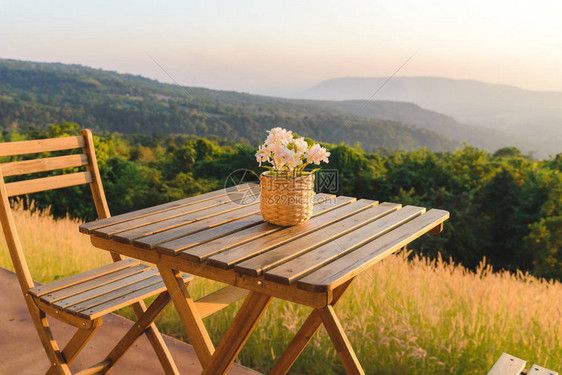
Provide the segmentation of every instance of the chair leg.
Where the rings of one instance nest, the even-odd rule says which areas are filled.
[[[63,375],[72,375],[62,353],[56,341],[53,336],[45,313],[38,308],[32,299],[32,295],[26,294],[25,299],[28,306],[28,309],[39,336],[41,342],[50,362],[51,366],[47,371],[47,373],[51,373],[51,368],[57,373]]]
[[[155,352],[164,370],[165,374],[179,374],[179,371],[165,342],[155,323],[151,323],[146,330],[145,333]],[[147,311],[146,306],[142,300],[132,305],[134,311],[138,319]]]
[[[84,347],[91,338],[100,327],[102,323],[102,318],[94,319],[94,323],[91,328],[85,329],[78,329],[75,334],[67,344],[63,350],[62,354],[65,359],[66,363],[70,364]]]
[[[348,375],[363,375],[365,374],[342,327],[332,306],[329,305],[324,308],[317,310],[320,314],[325,327],[336,350],[341,360]]]
[[[141,315],[139,319],[129,330],[102,362],[107,362],[107,363],[100,372],[104,373],[114,366],[123,355],[134,343],[151,325],[171,300],[169,295],[167,292],[163,292],[157,297],[146,311]],[[171,363],[175,369],[175,372],[170,372],[178,374],[178,372],[172,359]],[[171,373],[167,371],[168,374]]]
[[[314,309],[307,319],[302,325],[287,348],[285,350],[268,374],[271,375],[282,375],[286,374],[320,327],[322,323],[322,319],[318,310]],[[335,289],[333,293],[332,306],[336,304],[352,282],[354,280],[351,279]]]

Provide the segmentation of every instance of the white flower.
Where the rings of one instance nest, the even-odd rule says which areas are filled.
[[[283,154],[284,159],[289,170],[290,171],[298,167],[302,164],[302,160],[301,159],[300,154],[292,150],[286,150]]]
[[[293,140],[292,131],[288,131],[283,128],[277,127],[268,132],[268,136],[265,142],[266,145],[279,144],[286,145]]]
[[[305,156],[308,163],[313,163],[319,166],[320,162],[324,162],[328,163],[328,157],[332,154],[318,144],[314,144],[306,153]]]
[[[259,166],[261,166],[262,162],[269,161],[270,155],[271,155],[271,151],[264,145],[260,146],[259,146],[258,150],[255,155],[256,156],[256,160],[259,162]]]
[[[296,148],[296,152],[301,155],[305,153],[308,149],[308,144],[303,137],[292,140],[294,143]]]

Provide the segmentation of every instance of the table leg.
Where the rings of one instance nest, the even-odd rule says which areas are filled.
[[[322,319],[319,310],[314,309],[307,319],[303,324],[289,345],[275,364],[268,374],[271,375],[282,375],[286,374],[312,338],[318,330],[322,323]],[[333,299],[331,305],[334,306],[347,289],[354,279],[351,279],[335,289],[333,293]]]
[[[209,365],[204,367],[203,375],[214,375],[225,374],[249,337],[255,326],[269,304],[272,298],[271,296],[252,291],[246,298],[242,306],[229,327],[211,358]]]
[[[365,374],[342,327],[332,306],[329,305],[324,308],[319,310],[323,323],[340,358],[348,375],[363,375]]]
[[[204,369],[209,362],[214,351],[214,346],[200,316],[192,298],[189,293],[180,272],[164,266],[158,266],[159,271],[186,330],[187,334]]]

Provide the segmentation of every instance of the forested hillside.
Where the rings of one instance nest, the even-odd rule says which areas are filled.
[[[342,141],[350,145],[360,142],[365,150],[388,149],[413,150],[423,147],[436,151],[453,150],[462,144],[435,132],[394,121],[368,118],[303,101],[282,99],[238,93],[165,84],[138,76],[105,71],[74,65],[26,62],[13,60],[0,60],[0,127],[7,129],[28,129],[32,127],[44,129],[50,124],[69,121],[100,131],[142,134],[185,134],[203,136],[217,135],[251,145],[255,145],[262,141],[266,130],[280,124],[299,133],[314,135],[319,141],[335,143]]]
[[[418,252],[435,257],[440,253],[446,260],[450,257],[470,268],[475,268],[484,256],[496,269],[528,271],[539,277],[562,279],[562,154],[543,161],[530,160],[514,148],[501,149],[493,154],[470,147],[455,152],[436,153],[423,149],[413,152],[370,153],[342,144],[325,144],[331,153],[330,162],[324,169],[336,169],[339,173],[339,194],[444,209],[452,214],[440,236],[425,236],[411,247]],[[254,158],[255,148],[219,138],[209,139],[185,136],[112,135],[94,138],[104,185],[112,213],[116,214],[224,187],[225,178],[235,169],[246,168],[261,173]],[[93,219],[96,213],[90,202],[88,186],[31,195],[37,207],[53,206],[54,214]],[[49,127],[46,131],[13,132],[3,131],[1,142],[78,134],[79,126],[71,122]]]

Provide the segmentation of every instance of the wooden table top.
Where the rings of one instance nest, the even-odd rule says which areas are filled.
[[[107,239],[149,252],[156,252],[163,257],[172,257],[198,264],[203,267],[235,273],[239,277],[255,277],[276,284],[295,287],[308,292],[329,292],[357,275],[385,257],[426,233],[438,233],[449,215],[448,211],[412,206],[404,206],[394,203],[381,203],[371,200],[324,194],[316,194],[312,218],[306,224],[290,227],[279,227],[263,221],[260,214],[259,195],[259,185],[244,184],[84,224],[80,226],[80,231],[98,238]]]

